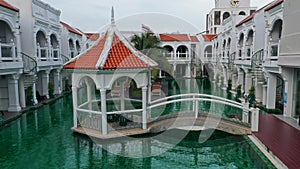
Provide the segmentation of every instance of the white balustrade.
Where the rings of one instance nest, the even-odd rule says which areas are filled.
[[[0,43],[0,62],[4,61],[5,62],[10,62],[15,61],[17,60],[16,55],[16,47],[14,43]]]

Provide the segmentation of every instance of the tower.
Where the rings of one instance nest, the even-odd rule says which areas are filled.
[[[250,7],[250,0],[215,0],[215,8],[213,8],[210,12],[207,17],[207,31],[211,34],[217,34],[221,32],[220,28],[221,28],[224,21],[232,16],[235,16],[246,17],[250,15],[254,12],[256,8],[254,7]]]

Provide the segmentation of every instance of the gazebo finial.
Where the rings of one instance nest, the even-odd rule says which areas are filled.
[[[111,14],[111,24],[114,25],[115,25],[114,11],[114,7],[112,5]]]

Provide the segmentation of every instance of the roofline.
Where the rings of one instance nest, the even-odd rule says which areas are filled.
[[[4,4],[0,4],[0,6],[4,7],[5,8],[9,9],[16,12],[19,12],[19,9],[10,4],[4,0],[1,1],[5,3]]]

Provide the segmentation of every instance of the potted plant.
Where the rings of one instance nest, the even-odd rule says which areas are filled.
[[[33,90],[31,86],[27,88],[26,93],[26,105],[30,106],[34,105],[33,94]]]
[[[253,86],[252,85],[248,92],[249,93],[248,98],[249,98],[249,102],[250,106],[255,106],[253,105],[255,101],[255,87]]]
[[[237,91],[236,96],[236,100],[238,100],[241,96],[241,89],[242,85],[238,85],[236,89],[236,93]]]
[[[230,91],[232,88],[232,80],[230,78],[228,81],[227,91]]]
[[[52,82],[50,81],[49,80],[48,87],[49,97],[52,98],[54,98],[54,86]]]

